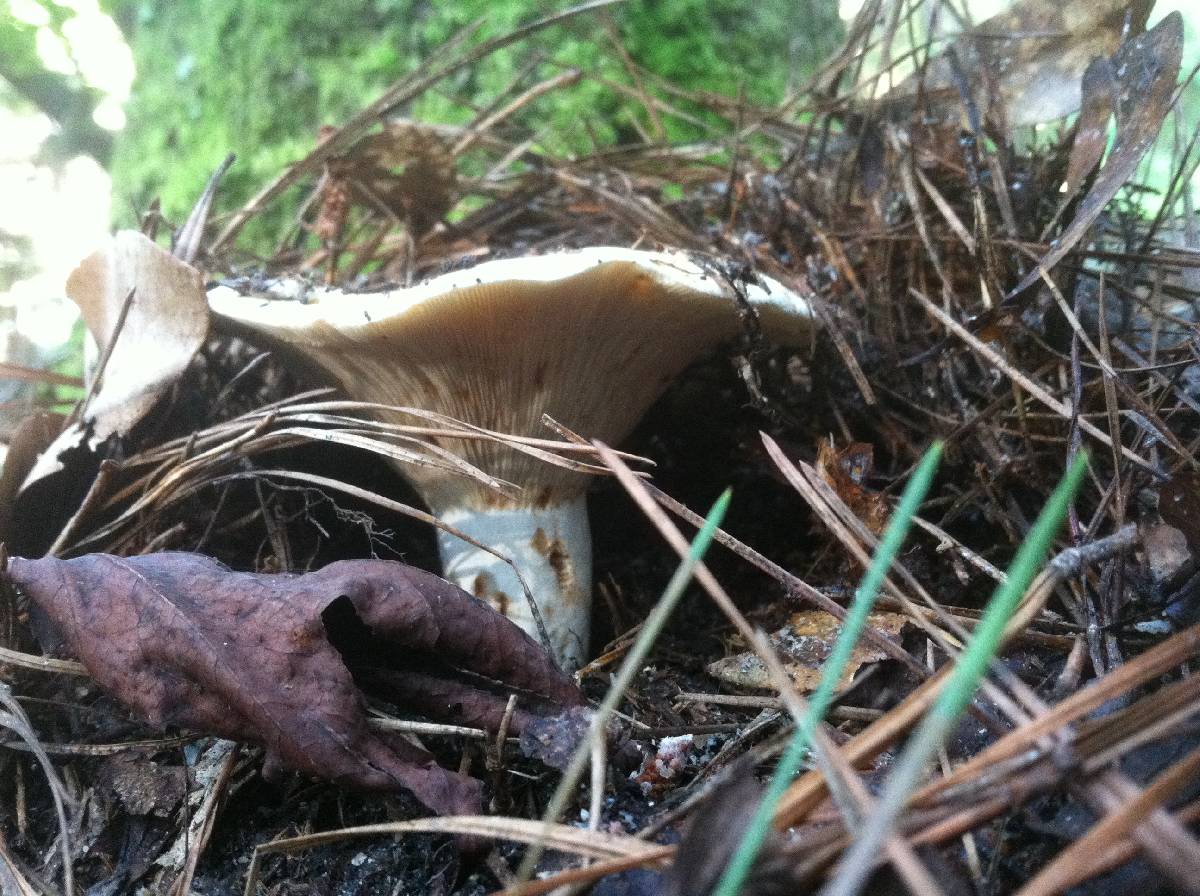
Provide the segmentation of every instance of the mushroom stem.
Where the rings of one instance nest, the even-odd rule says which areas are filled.
[[[592,580],[591,538],[585,497],[581,495],[563,502],[542,507],[526,507],[486,509],[452,508],[437,514],[443,521],[513,561],[534,596],[556,658],[569,672],[581,666],[588,645]],[[537,640],[540,633],[520,581],[506,562],[440,529],[437,538],[445,577],[491,605]]]

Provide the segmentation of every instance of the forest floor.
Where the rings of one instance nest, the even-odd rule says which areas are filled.
[[[726,487],[733,501],[703,562],[718,584],[692,583],[621,695],[601,764],[574,789],[531,885],[519,891],[518,868],[560,781],[561,761],[528,756],[486,722],[450,718],[394,701],[387,706],[451,781],[479,780],[485,822],[402,788],[357,790],[375,768],[343,767],[312,747],[309,775],[265,727],[237,729],[274,696],[261,674],[238,668],[232,684],[146,603],[133,638],[104,618],[140,585],[129,579],[19,578],[32,561],[13,559],[0,621],[7,749],[0,752],[0,893],[57,893],[68,866],[77,892],[337,894],[544,892],[573,883],[603,895],[712,893],[795,726],[777,676],[743,632],[767,632],[798,695],[809,696],[851,599],[899,495],[931,443],[944,443],[943,458],[869,623],[874,631],[821,729],[833,754],[790,781],[744,893],[809,892],[842,878],[841,859],[962,647],[1063,474],[1086,451],[1090,469],[985,687],[943,741],[934,769],[895,821],[888,854],[868,892],[897,892],[930,875],[946,893],[1195,891],[1200,848],[1195,838],[1198,693],[1188,670],[1200,642],[1200,472],[1195,459],[1200,430],[1200,253],[1184,190],[1198,158],[1195,140],[1182,142],[1170,191],[1152,206],[1135,178],[1147,147],[1172,119],[1182,36],[1177,14],[1148,31],[1099,18],[1070,41],[1016,50],[968,40],[880,99],[847,89],[888,23],[866,19],[810,89],[776,110],[679,90],[630,93],[631,114],[651,127],[662,115],[700,121],[709,137],[683,146],[654,139],[566,160],[540,152],[518,113],[542,92],[574,84],[515,85],[466,127],[430,126],[398,116],[405,103],[477,58],[456,45],[428,71],[404,79],[238,210],[222,207],[219,171],[158,266],[201,299],[196,331],[182,334],[187,307],[143,308],[122,288],[91,309],[110,333],[103,386],[69,417],[38,416],[13,439],[0,482],[0,539],[11,558],[204,554],[238,571],[308,573],[339,560],[377,558],[438,570],[436,540],[402,464],[383,462],[385,437],[345,417],[327,380],[284,350],[208,316],[203,291],[221,285],[262,294],[287,283],[359,293],[401,287],[489,260],[592,246],[682,249],[724,280],[740,322],[738,335],[679,374],[619,446],[655,489],[630,487],[611,459],[555,430],[501,434],[554,440],[550,453],[594,464],[588,495],[596,583],[591,650],[577,681],[587,706],[599,706],[681,562],[663,533],[674,524],[687,540]],[[745,296],[765,276],[805,299],[816,323],[803,346],[775,344]],[[1025,141],[1030,85],[1079,96],[1083,111]],[[244,246],[245,228],[303,193],[298,220],[270,254]],[[424,460],[471,435],[418,421],[392,435]],[[546,679],[543,655],[519,645],[512,665]],[[1087,58],[1078,71],[1051,73],[1069,49]],[[145,721],[157,687],[166,731]],[[274,637],[240,615],[227,631]],[[548,738],[569,755],[579,740],[556,728]],[[119,381],[155,374],[149,396]],[[328,605],[312,618],[334,643]],[[467,657],[491,680],[495,657]],[[644,502],[666,509],[670,525],[643,512]],[[60,596],[74,587],[81,603],[63,611]],[[143,231],[167,231],[151,213]]]

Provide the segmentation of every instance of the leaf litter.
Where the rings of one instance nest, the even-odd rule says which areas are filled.
[[[823,732],[842,765],[821,765],[794,781],[753,879],[752,892],[819,890],[834,874],[856,828],[853,767],[867,792],[886,778],[892,754],[929,705],[988,592],[1061,472],[1089,444],[1093,478],[1048,571],[1028,592],[1003,660],[946,746],[943,767],[914,794],[896,833],[914,846],[910,857],[947,887],[950,881],[1015,893],[1024,883],[1119,892],[1116,868],[1186,890],[1195,875],[1194,719],[1200,705],[1187,665],[1196,649],[1196,240],[1184,213],[1195,147],[1182,140],[1162,213],[1148,217],[1135,177],[1179,90],[1181,28],[1177,15],[1145,31],[1147,5],[1029,1],[975,27],[949,27],[947,43],[904,45],[947,11],[930,3],[868,3],[827,66],[780,106],[688,92],[624,61],[630,84],[604,83],[590,73],[540,70],[506,87],[464,127],[404,119],[399,110],[449,76],[539,25],[476,44],[466,31],[428,68],[398,82],[238,211],[207,188],[178,241],[178,257],[127,234],[86,265],[110,348],[94,393],[73,415],[71,442],[45,451],[54,420],[31,423],[0,477],[12,569],[26,597],[0,602],[1,663],[47,761],[30,763],[29,743],[0,753],[4,764],[0,872],[31,891],[72,868],[92,887],[229,892],[246,884],[239,869],[254,854],[253,885],[286,890],[325,877],[347,892],[484,892],[511,885],[521,857],[498,844],[479,865],[448,858],[417,831],[551,846],[529,893],[601,880],[595,892],[704,892],[735,843],[786,732],[789,699],[767,653],[746,653],[787,700],[712,679],[706,670],[806,613],[833,631],[908,471],[934,435],[947,443],[945,466],[880,599],[903,639],[870,628],[860,682],[846,694]],[[408,408],[404,426],[370,420],[372,410],[310,388],[306,375],[260,348],[223,332],[154,320],[155,303],[137,301],[157,277],[173,301],[214,277],[302,300],[305,282],[344,290],[392,288],[491,257],[605,243],[693,248],[727,257],[729,281],[759,269],[797,290],[825,325],[805,351],[784,351],[766,343],[751,317],[724,353],[670,390],[626,447],[653,458],[658,489],[625,492],[632,480],[574,434],[556,430],[545,441],[480,430]],[[526,639],[497,667],[462,621],[430,612],[456,634],[454,662],[439,637],[340,564],[385,563],[388,579],[443,584],[416,569],[368,559],[391,549],[430,567],[429,518],[388,468],[365,457],[441,465],[501,493],[510,485],[470,467],[453,450],[455,439],[497,439],[542,460],[595,474],[599,656],[583,673],[579,692]],[[656,500],[692,525],[719,487],[735,485],[728,532],[620,701],[621,736],[600,746],[590,784],[571,798],[589,814],[549,828],[538,819],[555,779],[513,746],[562,767],[587,727],[586,705],[606,692],[672,568],[627,501]],[[704,136],[682,146],[648,138],[563,156],[522,117],[541,97],[582,83],[612,91],[646,136],[686,121]],[[393,805],[286,774],[261,783],[256,755],[201,732],[257,744],[279,770],[415,794],[428,809],[493,813],[383,824]],[[273,256],[259,258],[239,242],[244,227],[297,184],[309,199]],[[160,802],[137,800],[138,761],[168,761],[188,790],[176,809],[170,787]],[[66,645],[91,676],[137,715],[184,728],[180,745],[133,722],[69,661],[46,655]],[[178,582],[174,600],[141,604],[122,568]],[[52,768],[67,770],[69,841],[50,822]],[[889,94],[890,65],[911,53],[913,75]],[[42,483],[29,482],[30,456],[62,469]],[[670,883],[657,876],[692,819]],[[135,374],[142,359],[156,358],[144,392]],[[138,760],[103,767],[114,748]],[[299,829],[320,833],[257,848]],[[249,648],[246,634],[272,646],[268,655]],[[1026,139],[1022,122],[1039,123],[1038,141]],[[1075,124],[1044,124],[1078,108]]]

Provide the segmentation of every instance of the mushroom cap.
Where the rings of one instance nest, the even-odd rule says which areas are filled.
[[[410,288],[366,295],[316,289],[305,302],[246,297],[225,286],[208,293],[212,309],[240,329],[254,331],[327,373],[354,399],[437,411],[468,423],[519,436],[544,436],[543,413],[588,437],[618,443],[682,369],[715,344],[738,333],[740,317],[734,286],[718,265],[693,254],[599,247],[491,261],[430,279]],[[570,500],[586,489],[586,476],[552,466],[490,441],[455,442],[444,445],[484,471],[523,488],[516,502],[445,471],[408,467],[404,471],[436,514],[452,507],[543,506]],[[737,288],[759,314],[765,334],[784,345],[803,341],[813,326],[809,303],[772,279],[760,276],[740,279]],[[378,417],[390,422],[410,422],[402,414],[380,411]]]

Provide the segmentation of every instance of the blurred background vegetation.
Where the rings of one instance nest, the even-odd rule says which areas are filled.
[[[339,125],[399,79],[438,60],[438,48],[468,28],[475,44],[571,4],[541,0],[343,0],[337,3],[318,0],[0,0],[0,190],[0,343],[6,318],[41,347],[64,344],[76,312],[60,298],[64,274],[113,227],[133,225],[156,198],[168,223],[181,223],[213,170],[232,152],[238,160],[222,182],[221,209],[234,208],[314,146],[321,125]],[[644,140],[682,141],[705,137],[707,105],[690,101],[678,91],[709,92],[768,107],[793,95],[839,44],[859,0],[707,0],[628,0],[537,33],[448,78],[400,113],[431,123],[467,123],[491,103],[575,67],[586,75],[577,85],[538,97],[511,120],[549,155],[566,156]],[[1184,71],[1199,57],[1195,0],[1158,0],[1153,19],[1182,8],[1188,24]],[[644,91],[665,98],[687,115],[650,117],[637,96]],[[1005,0],[946,1],[946,9],[968,8],[977,22],[1006,5]],[[1171,166],[1169,151],[1150,158],[1142,180],[1166,182]],[[272,243],[271,219],[244,235],[252,245]],[[1184,123],[1200,120],[1200,100],[1193,86]],[[295,211],[284,203],[272,209],[275,225]],[[1187,141],[1187,126],[1159,142]]]
[[[69,54],[76,49],[69,23],[75,11],[52,0],[5,0],[11,7],[0,28],[0,78],[6,83],[0,102],[21,102],[40,109],[60,127],[43,148],[43,159],[54,162],[85,152],[112,172],[114,223],[127,225],[158,196],[167,219],[178,221],[189,209],[210,173],[230,151],[239,158],[222,185],[226,203],[247,198],[255,188],[313,147],[320,125],[341,123],[398,78],[416,69],[452,36],[480,21],[475,39],[499,35],[552,10],[550,4],[528,0],[465,0],[435,4],[422,0],[287,0],[211,0],[201,4],[164,0],[101,0],[99,10],[112,16],[130,49],[137,75],[124,110],[127,120],[117,134],[96,121],[106,99],[81,66],[78,72],[49,70],[38,52],[56,35]],[[474,111],[518,77],[527,85],[576,66],[590,75],[577,89],[549,94],[525,111],[522,123],[545,136],[547,150],[564,155],[640,138],[638,123],[605,80],[631,86],[633,67],[691,90],[715,92],[765,104],[777,102],[836,46],[842,27],[835,0],[776,0],[753,4],[732,0],[634,0],[548,30],[493,55],[438,92],[425,95],[408,114],[425,121],[456,124],[469,121]],[[687,124],[672,119],[664,123],[671,140],[696,136]]]

